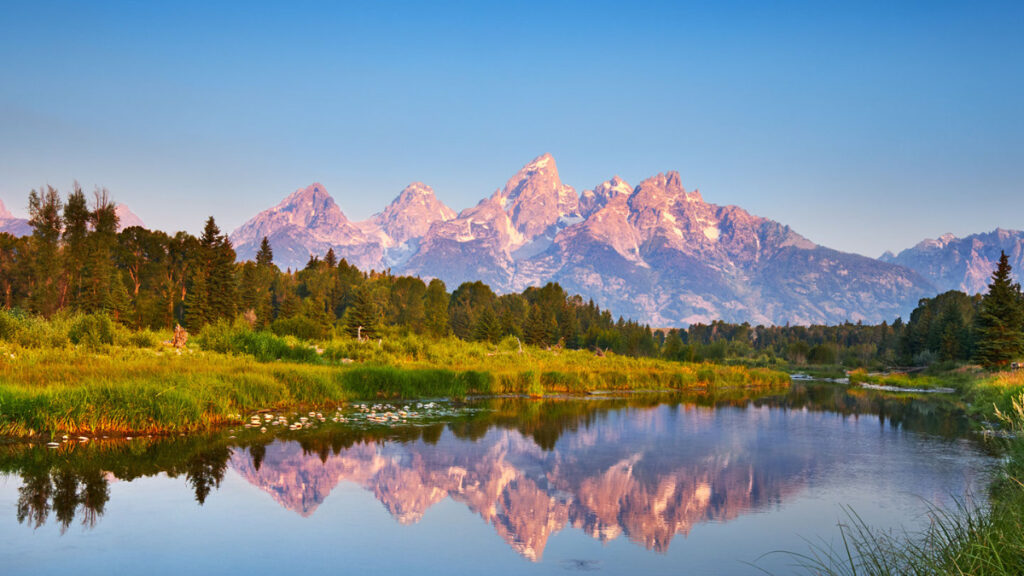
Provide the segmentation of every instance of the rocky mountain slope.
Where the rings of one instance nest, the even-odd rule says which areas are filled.
[[[8,233],[17,236],[23,236],[31,234],[32,230],[26,219],[16,218],[6,207],[0,199],[0,233]]]
[[[119,231],[131,227],[136,226],[144,228],[146,227],[142,220],[124,204],[117,204],[116,209],[116,213],[118,217],[118,227]]]
[[[1001,250],[1005,251],[1017,279],[1024,278],[1021,274],[1024,269],[1024,231],[997,229],[987,233],[975,234],[960,239],[951,234],[945,234],[935,239],[926,239],[911,248],[902,251],[897,255],[887,252],[881,256],[880,260],[910,268],[929,280],[940,291],[957,290],[972,294],[986,292],[993,272],[999,260]]]
[[[404,260],[433,223],[454,217],[454,212],[435,198],[432,188],[419,183],[410,184],[383,212],[363,222],[351,222],[321,184],[316,183],[295,191],[276,206],[262,212],[231,233],[230,238],[240,260],[253,259],[264,237],[268,237],[274,251],[275,261],[281,267],[300,268],[307,263],[311,255],[322,256],[332,247],[338,256],[361,268],[379,270]]]
[[[240,258],[252,258],[263,236],[270,238],[278,265],[295,268],[332,247],[338,255],[365,269],[391,269],[393,273],[442,278],[452,290],[463,281],[482,280],[500,293],[553,281],[621,315],[661,327],[716,320],[759,323],[879,322],[908,314],[920,298],[934,294],[936,289],[918,274],[901,266],[818,246],[779,222],[755,216],[736,206],[720,206],[705,202],[699,192],[685,192],[678,173],[659,174],[632,187],[618,176],[580,194],[560,181],[556,161],[547,153],[531,161],[488,198],[454,216],[423,183],[412,184],[381,213],[362,223],[350,223],[320,184],[298,191],[274,208],[261,213],[231,234]]]

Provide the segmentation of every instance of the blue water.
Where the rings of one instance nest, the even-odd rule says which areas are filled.
[[[516,416],[502,419],[483,411],[466,422],[440,423],[404,434],[374,434],[326,427],[313,433],[284,434],[272,441],[254,431],[208,440],[180,440],[171,449],[150,438],[53,449],[16,447],[3,452],[6,474],[0,477],[0,574],[232,574],[295,573],[544,574],[583,571],[612,574],[759,574],[757,566],[778,573],[792,573],[793,557],[770,551],[807,551],[807,541],[835,542],[849,507],[869,524],[881,527],[921,527],[927,506],[983,493],[993,461],[967,436],[923,430],[873,414],[785,407],[777,403],[706,407],[674,402],[640,406],[590,401],[582,408],[564,400],[553,410],[537,412],[534,400],[509,401]]]

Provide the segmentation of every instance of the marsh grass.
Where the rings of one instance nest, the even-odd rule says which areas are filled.
[[[509,341],[493,344],[470,343],[452,338],[428,340],[409,335],[370,342],[339,338],[323,342],[308,342],[270,332],[252,330],[242,323],[219,323],[205,329],[182,351],[161,343],[170,339],[170,333],[131,332],[96,317],[70,317],[47,322],[0,312],[0,423],[0,436],[40,436],[193,432],[237,421],[253,410],[328,404],[356,400],[512,394],[516,395],[579,394],[596,391],[659,390],[756,390],[785,388],[790,381],[783,373],[735,366],[693,365],[617,356],[598,357],[588,351],[523,348]]]

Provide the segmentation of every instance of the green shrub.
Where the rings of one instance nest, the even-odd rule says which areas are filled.
[[[303,316],[296,316],[289,318],[280,318],[274,321],[271,325],[271,331],[278,336],[292,336],[306,340],[315,340],[325,338],[329,333],[329,327],[326,327],[307,317]]]
[[[83,315],[73,322],[67,334],[70,341],[77,345],[82,345],[91,349],[97,349],[114,343],[114,326],[112,321],[106,314],[98,313],[94,314]]]

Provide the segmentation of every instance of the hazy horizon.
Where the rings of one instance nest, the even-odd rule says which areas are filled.
[[[312,181],[324,184],[350,219],[361,220],[380,210],[410,182],[423,181],[457,212],[488,196],[534,156],[552,153],[564,182],[580,192],[618,174],[633,186],[660,172],[677,170],[687,190],[699,189],[708,202],[739,207],[790,226],[817,244],[874,257],[950,232],[959,236],[1005,228],[1021,229],[1024,132],[1023,6],[1012,2],[824,5],[817,3],[691,5],[653,2],[622,7],[616,3],[523,3],[498,7],[403,3],[371,8],[263,3],[214,7],[188,2],[167,6],[110,2],[87,3],[14,2],[0,22],[0,135],[0,199],[16,216],[25,216],[28,191],[48,183],[66,193],[76,178],[87,191],[101,185],[154,229],[198,231],[209,214],[227,232]]]

